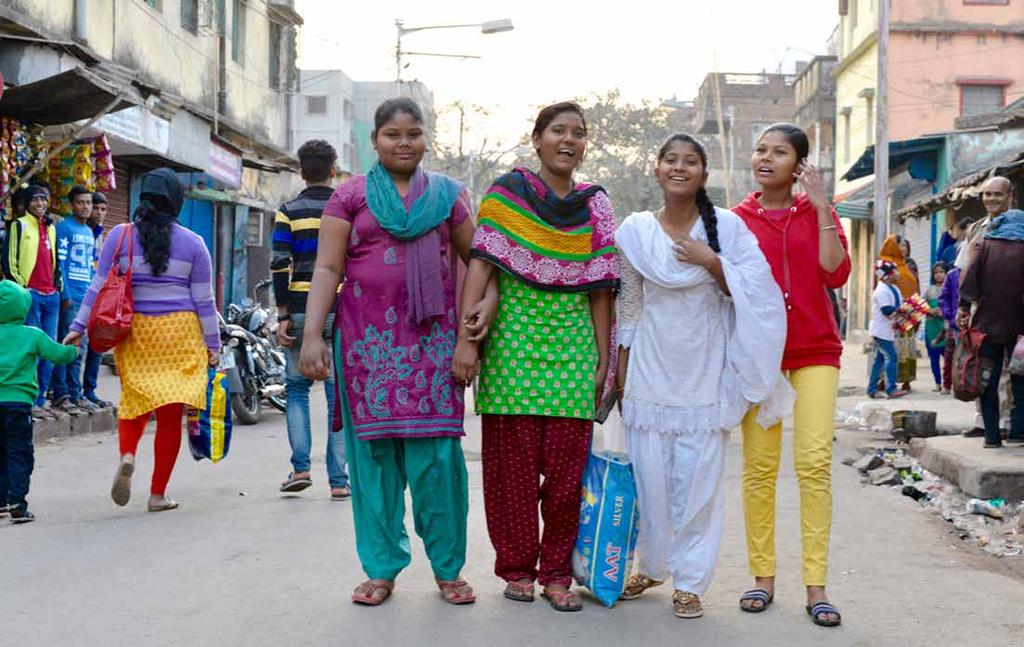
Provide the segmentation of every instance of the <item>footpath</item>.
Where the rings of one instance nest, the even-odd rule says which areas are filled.
[[[964,438],[961,433],[974,427],[976,411],[975,403],[965,403],[931,390],[934,384],[927,357],[918,359],[918,376],[909,395],[895,400],[868,400],[865,394],[870,356],[863,353],[861,343],[847,342],[845,346],[837,418],[840,439],[853,441],[862,450],[893,443],[892,413],[903,411],[935,412],[935,436],[901,438],[909,443],[909,453],[926,469],[949,480],[967,495],[981,499],[1002,498],[1013,501],[1024,500],[1024,448],[983,449],[983,438]]]

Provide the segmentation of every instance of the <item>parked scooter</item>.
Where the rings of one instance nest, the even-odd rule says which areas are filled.
[[[221,318],[221,337],[223,349],[220,368],[227,373],[233,414],[241,424],[250,425],[259,421],[262,413],[262,402],[265,398],[273,407],[283,412],[286,406],[285,385],[285,356],[277,344],[276,337],[268,324],[269,313],[252,299],[246,298],[239,304],[229,304],[227,320]],[[254,295],[270,285],[269,279],[254,286]]]

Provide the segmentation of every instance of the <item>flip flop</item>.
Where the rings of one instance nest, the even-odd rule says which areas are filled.
[[[505,598],[515,601],[524,602],[533,602],[535,599],[534,590],[534,586],[532,582],[525,584],[515,581],[508,582],[503,594]]]
[[[542,592],[542,596],[549,601],[550,606],[557,611],[564,612],[574,612],[581,611],[583,606],[574,592],[570,590],[560,591],[552,591],[546,586]]]
[[[453,605],[461,605],[474,603],[476,598],[472,588],[465,580],[460,578],[453,581],[444,581],[436,580],[439,587],[441,596],[444,601]]]
[[[306,489],[312,485],[312,481],[310,477],[295,478],[294,473],[290,473],[286,481],[280,486],[280,492],[287,493],[292,493],[299,492]]]
[[[382,580],[367,580],[361,584],[353,591],[351,599],[353,603],[369,606],[379,606],[391,596],[394,588],[394,582]],[[375,596],[378,591],[383,591],[384,595],[380,597]]]
[[[772,603],[774,598],[773,594],[764,589],[753,589],[744,593],[739,600],[741,610],[750,613],[759,613],[765,611]],[[761,602],[761,606],[757,607],[747,606],[743,604],[744,601]]]
[[[815,625],[826,627],[833,627],[841,625],[841,615],[836,607],[827,602],[820,602],[813,605],[808,605],[805,607],[807,612],[811,617]],[[821,617],[827,614],[833,614],[838,618],[835,620],[826,620]]]

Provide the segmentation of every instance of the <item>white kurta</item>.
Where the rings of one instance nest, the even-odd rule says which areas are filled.
[[[704,595],[714,571],[722,529],[723,482],[728,430],[737,426],[751,405],[761,404],[760,420],[770,424],[778,420],[793,396],[779,369],[787,331],[783,298],[755,238],[736,215],[717,208],[721,262],[731,296],[726,296],[706,269],[677,261],[672,251],[672,241],[649,211],[630,215],[619,228],[615,238],[622,255],[623,275],[617,310],[619,344],[630,349],[622,414],[638,488],[641,524],[638,546],[640,571],[659,581],[672,575],[676,589]],[[708,242],[704,226],[698,219],[690,236]]]

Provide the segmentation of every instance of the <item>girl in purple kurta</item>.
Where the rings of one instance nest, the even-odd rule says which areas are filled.
[[[422,538],[444,601],[454,604],[474,602],[473,589],[458,576],[465,561],[468,496],[467,474],[460,441],[463,431],[463,385],[456,384],[450,368],[460,322],[455,309],[455,269],[453,251],[466,261],[474,232],[467,195],[461,184],[443,175],[424,172],[419,166],[426,144],[421,110],[411,99],[389,99],[377,109],[372,140],[380,158],[370,171],[337,188],[325,207],[304,329],[321,330],[342,277],[346,280],[337,307],[333,366],[338,384],[335,429],[343,429],[353,485],[353,509],[357,551],[368,580],[354,590],[352,600],[358,603],[377,606],[390,596],[397,574],[410,563],[409,542],[403,522],[406,484],[411,492],[416,531]],[[306,334],[301,353],[303,374],[322,380],[330,374],[331,355],[319,334]],[[479,331],[497,305],[496,287],[492,285],[490,295],[468,314],[467,327]]]

